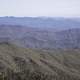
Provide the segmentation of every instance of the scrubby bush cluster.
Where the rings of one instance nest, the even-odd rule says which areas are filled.
[[[21,72],[16,73],[10,70],[7,70],[7,72],[2,72],[0,75],[0,80],[80,80],[78,77],[75,77],[67,74],[58,70],[55,71],[59,74],[55,75],[47,73],[43,73],[39,71],[33,71],[29,70]],[[5,73],[6,73],[6,74],[5,75]]]

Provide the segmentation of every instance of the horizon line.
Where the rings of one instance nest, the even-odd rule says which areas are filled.
[[[80,16],[0,16],[1,17],[10,17],[14,18],[18,17],[25,18],[29,17],[34,18],[80,18]]]

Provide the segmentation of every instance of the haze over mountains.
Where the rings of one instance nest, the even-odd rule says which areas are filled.
[[[21,18],[17,17],[1,17],[0,20],[0,80],[80,80],[80,19],[75,18],[45,18],[41,17],[35,18],[27,17]]]
[[[32,27],[45,28],[49,28],[62,29],[76,28],[79,28],[80,26],[80,19],[78,18],[70,18],[56,17],[52,18],[48,17],[0,17],[0,24],[14,25],[20,25]]]
[[[34,48],[42,48],[51,49],[55,48],[56,49],[60,48],[64,49],[73,48],[80,48],[80,36],[79,38],[80,32],[80,19],[78,18],[57,18],[35,17],[34,18],[30,17],[0,17],[0,40],[4,41],[4,39],[10,42],[18,45],[23,47]]]

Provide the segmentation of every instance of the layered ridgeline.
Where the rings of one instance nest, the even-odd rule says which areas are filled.
[[[58,49],[59,50],[52,49],[54,50],[49,50],[37,49],[23,48],[16,46],[13,44],[5,42],[6,43],[0,43],[0,80],[80,80],[80,50],[76,49],[68,50],[60,50]]]
[[[39,18],[32,19],[34,18],[27,18],[28,20],[22,18],[18,19],[12,18],[8,18],[8,16],[5,20],[5,16],[4,18],[0,18],[0,80],[80,80],[80,41],[80,23],[79,19],[57,19],[53,20],[55,19],[48,18],[50,19],[41,18],[37,19]],[[67,29],[65,28],[66,26],[67,28]],[[57,20],[57,22],[55,21],[56,20]],[[25,22],[25,26],[24,24]],[[36,22],[37,21],[39,22]],[[60,27],[61,26],[63,27]]]
[[[62,18],[62,21],[58,22],[59,20],[59,18],[57,22],[55,22],[54,26],[52,24],[53,22],[48,22],[49,19],[48,20],[44,19],[36,18],[36,23],[34,19],[31,21],[32,17],[27,23],[25,22],[24,22],[22,18],[17,20],[21,20],[22,22],[15,20],[15,18],[10,18],[4,19],[6,18],[0,18],[0,57],[0,80],[80,80],[80,41],[80,36],[79,20],[76,20],[66,19],[66,23]],[[46,27],[43,28],[44,24]],[[23,23],[23,22],[26,24],[25,26]],[[37,26],[39,27],[35,27],[35,25]],[[67,28],[66,30],[66,26],[68,26]],[[51,20],[53,21],[53,19],[50,19]],[[58,28],[53,27],[55,26]],[[58,27],[63,26],[60,28]],[[25,18],[24,19],[26,22]],[[42,22],[40,21],[43,20]],[[45,22],[46,20],[47,22]],[[31,23],[31,27],[30,25]]]
[[[57,30],[49,28],[49,29],[36,28],[24,26],[14,25],[0,25],[0,42],[8,42],[13,43],[22,47],[31,48],[37,48],[41,49],[39,48],[46,49],[55,49],[53,48],[58,49],[60,48],[65,49],[69,49],[80,48],[80,28],[75,28],[63,30]]]

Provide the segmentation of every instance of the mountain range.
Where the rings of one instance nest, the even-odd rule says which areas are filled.
[[[38,17],[34,18],[30,17],[23,17],[25,18],[19,17],[0,17],[0,80],[80,80],[80,19],[74,18],[52,18]]]
[[[57,49],[61,48],[62,49],[67,49],[80,48],[80,35],[79,37],[80,33],[80,28],[75,28],[63,30],[59,30],[51,29],[52,28],[48,29],[42,29],[34,27],[30,27],[17,25],[0,25],[0,41],[4,41],[5,43],[5,41],[13,43],[22,47],[31,48],[36,48],[51,49],[55,49],[53,48]]]
[[[15,17],[11,16],[13,17],[0,17],[0,24],[13,25],[20,25],[32,27],[45,28],[50,28],[59,29],[63,29],[76,28],[76,27],[79,28],[80,26],[80,18],[71,18],[57,17],[52,17],[54,18],[50,17]]]

